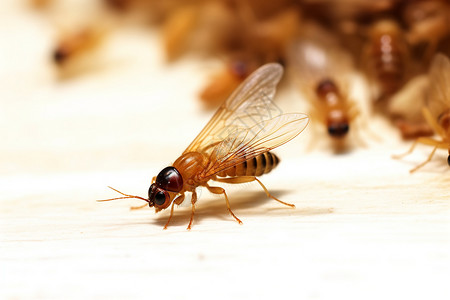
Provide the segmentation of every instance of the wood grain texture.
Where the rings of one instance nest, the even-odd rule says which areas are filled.
[[[228,213],[223,199],[202,189],[192,232],[185,231],[190,215],[189,204],[178,207],[168,231],[161,230],[168,216],[168,210],[155,215],[153,210],[130,211],[129,206],[141,204],[137,201],[98,203],[94,201],[116,195],[105,186],[110,185],[126,192],[145,196],[152,177],[179,155],[212,115],[201,111],[196,95],[214,62],[187,59],[170,66],[163,65],[156,36],[130,28],[123,28],[115,32],[107,49],[113,58],[109,70],[58,83],[51,68],[45,61],[45,54],[51,44],[50,26],[22,8],[17,8],[5,19],[0,18],[0,25],[21,25],[12,28],[17,39],[11,39],[11,30],[0,29],[0,37],[7,37],[0,50],[9,54],[19,49],[27,60],[2,60],[0,99],[2,107],[0,113],[0,268],[0,299],[172,299],[176,298],[205,299],[256,298],[341,299],[448,299],[450,271],[450,201],[448,185],[450,179],[444,151],[438,153],[433,161],[412,176],[407,171],[426,158],[429,149],[421,147],[412,155],[399,162],[390,158],[391,154],[405,152],[409,144],[400,141],[397,133],[381,118],[370,119],[370,127],[381,139],[366,138],[369,145],[341,155],[333,155],[326,140],[310,130],[275,152],[281,157],[280,166],[260,179],[274,195],[297,206],[294,210],[267,198],[257,184],[238,186],[225,185],[233,211],[245,223],[239,226]],[[283,92],[277,95],[278,103],[284,110],[301,111],[303,107],[294,94]],[[30,47],[21,47],[21,41],[29,41]],[[115,48],[120,44],[129,45],[120,51]]]

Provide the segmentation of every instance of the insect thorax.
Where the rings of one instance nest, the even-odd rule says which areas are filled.
[[[207,164],[207,158],[202,154],[198,152],[188,152],[179,157],[173,164],[173,165],[180,173],[182,175],[186,190],[191,190],[192,186],[199,183],[197,179],[199,174],[204,170]]]

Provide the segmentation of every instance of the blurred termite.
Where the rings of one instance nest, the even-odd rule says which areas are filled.
[[[235,44],[242,29],[241,21],[234,10],[224,1],[205,1],[207,2],[190,3],[181,5],[172,11],[163,22],[162,26],[164,47],[168,61],[174,60],[189,51],[202,54],[213,55],[228,53]]]
[[[289,51],[289,62],[292,68],[294,78],[296,79],[295,84],[300,86],[300,90],[309,101],[312,109],[310,113],[312,120],[316,120],[325,125],[328,135],[332,138],[336,150],[342,150],[346,143],[345,140],[354,124],[359,112],[354,101],[349,98],[349,77],[352,70],[352,62],[350,56],[336,44],[324,32],[320,31],[310,31],[313,35],[301,38],[293,43],[292,47]]]
[[[243,13],[243,19],[246,28],[243,29],[243,44],[242,48],[248,53],[260,58],[263,63],[273,61],[283,62],[286,49],[293,39],[300,33],[301,23],[301,17],[299,9],[295,6],[289,6],[261,20],[257,19],[251,12]]]
[[[244,58],[240,58],[236,57],[229,62],[225,64],[224,68],[211,76],[210,80],[206,87],[201,91],[199,96],[205,107],[206,108],[215,108],[225,101],[229,96],[250,73],[257,69],[259,65],[256,61],[248,60]]]
[[[294,207],[294,205],[282,201],[271,195],[267,189],[257,177],[269,172],[278,164],[279,158],[269,151],[289,141],[301,133],[308,124],[308,117],[304,114],[291,113],[283,115],[272,102],[276,86],[282,76],[283,70],[282,66],[275,63],[263,65],[246,79],[220,107],[205,127],[177,160],[170,166],[163,169],[152,181],[147,198],[125,194],[113,189],[124,196],[99,201],[105,201],[136,198],[147,202],[150,207],[155,207],[155,213],[171,206],[169,219],[164,227],[166,229],[172,217],[175,204],[179,205],[184,201],[186,192],[192,193],[191,204],[191,216],[187,230],[191,229],[193,223],[197,198],[196,189],[201,186],[207,188],[211,193],[223,195],[229,212],[237,222],[242,223],[231,210],[227,194],[224,188],[209,185],[209,181],[237,184],[257,181],[269,197],[287,206]]]
[[[163,32],[164,46],[168,60],[173,60],[182,54],[185,50],[191,34],[195,27],[198,18],[199,10],[197,6],[191,5],[185,5],[178,8],[168,16],[168,19],[164,23],[162,28]]]
[[[134,1],[132,0],[103,0],[103,1],[106,5],[108,7],[115,10],[120,12],[124,12],[130,9]]]
[[[355,57],[361,57],[361,48],[363,48],[367,38],[367,33],[366,29],[368,25],[376,16],[385,15],[396,9],[398,0],[379,0],[375,1],[369,0],[303,0],[302,2],[306,5],[305,14],[309,16],[312,15],[314,19],[319,20],[334,32],[338,36],[342,46],[349,51]]]
[[[91,68],[95,63],[94,53],[100,48],[110,30],[102,27],[94,26],[89,26],[73,31],[64,31],[61,35],[52,53],[52,59],[56,66],[58,67],[61,78],[70,77],[87,70]]]
[[[424,46],[425,48],[423,55],[426,61],[429,61],[433,56],[441,41],[450,37],[450,3],[446,0],[415,0],[413,1],[403,1],[402,17],[408,28],[406,37],[408,41],[413,47],[420,46]]]
[[[55,1],[53,0],[29,0],[31,6],[37,9],[41,9],[46,8]]]
[[[427,159],[409,171],[412,173],[427,164],[433,157],[437,149],[444,149],[448,150],[449,156],[447,160],[448,165],[450,165],[450,80],[450,63],[449,58],[441,54],[437,54],[432,61],[429,73],[430,86],[426,100],[426,106],[423,107],[423,113],[424,117],[434,132],[440,138],[422,137],[417,138],[408,151],[402,155],[397,155],[393,158],[401,158],[411,153],[418,144],[424,144],[434,147]]]
[[[407,79],[408,66],[410,59],[409,49],[405,37],[404,32],[396,20],[392,19],[382,19],[376,21],[369,30],[367,43],[363,51],[363,55],[370,80],[374,83],[374,93],[376,99],[381,99],[392,95],[400,89]]]
[[[300,16],[298,11],[294,9],[284,9],[261,20],[257,19],[247,6],[242,4],[237,9],[241,19],[237,21],[243,25],[241,29],[235,31],[235,36],[224,43],[223,49],[229,58],[222,69],[212,77],[210,81],[200,93],[200,98],[207,108],[211,108],[219,106],[245,78],[258,67],[266,63],[274,61],[281,62],[285,60],[286,47],[298,32],[300,21]]]
[[[373,15],[378,15],[394,9],[397,4],[398,0],[380,0],[376,1],[368,0],[302,0],[302,4],[306,7],[308,13],[312,12],[320,16],[324,16],[334,22],[335,21],[345,19],[363,19]]]

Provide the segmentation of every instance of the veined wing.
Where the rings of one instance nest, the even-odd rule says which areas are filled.
[[[259,123],[249,128],[238,129],[230,133],[229,136],[215,146],[209,157],[209,163],[201,175],[206,178],[252,158],[258,155],[271,150],[291,140],[303,131],[307,125],[309,120],[306,114],[296,114],[283,114],[268,120]]]
[[[272,103],[276,88],[283,72],[282,66],[276,63],[270,63],[261,67],[251,74],[232,94],[220,107],[213,117],[199,134],[187,148],[184,153],[195,151],[201,152],[207,155],[211,153],[214,148],[232,134],[253,127],[257,124],[281,114],[281,110]]]
[[[427,106],[434,117],[438,118],[440,114],[450,109],[450,62],[449,58],[442,54],[437,54],[433,59],[431,65],[429,73],[430,84],[430,88],[429,92],[427,96]]]

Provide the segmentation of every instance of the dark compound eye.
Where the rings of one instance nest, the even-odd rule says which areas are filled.
[[[447,161],[449,166],[450,166],[450,156],[449,154]]]
[[[164,192],[160,191],[158,191],[155,195],[154,200],[155,204],[159,206],[163,205],[165,203],[166,197]]]

